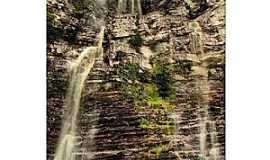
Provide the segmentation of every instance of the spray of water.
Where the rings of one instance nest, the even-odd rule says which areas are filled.
[[[94,64],[96,58],[100,56],[103,52],[102,45],[104,34],[104,27],[102,27],[99,36],[99,42],[97,47],[89,47],[85,49],[75,61],[71,68],[71,79],[69,87],[67,92],[66,103],[67,111],[65,114],[60,136],[54,160],[74,160],[75,158],[73,153],[75,149],[76,139],[77,119],[79,111],[80,106],[80,102],[82,91],[84,87],[84,83],[86,79]]]

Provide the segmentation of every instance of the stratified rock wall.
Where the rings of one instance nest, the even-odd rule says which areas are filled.
[[[69,68],[72,63],[85,47],[97,43],[98,23],[106,24],[104,47],[104,56],[97,60],[91,72],[88,76],[83,93],[81,103],[80,117],[78,127],[78,143],[75,155],[77,160],[141,160],[145,159],[182,160],[195,160],[201,157],[211,160],[225,160],[225,103],[224,99],[225,45],[225,5],[223,0],[141,0],[143,15],[127,14],[116,14],[113,1],[108,1],[107,10],[101,7],[96,11],[82,13],[77,12],[64,1],[48,0],[48,10],[53,13],[54,25],[49,28],[47,51],[47,64],[48,68],[47,83],[48,88],[47,119],[47,156],[49,160],[53,159],[61,126],[63,115],[65,111],[65,96],[69,81]],[[122,63],[128,61],[139,64],[143,71],[152,71],[151,58],[159,56],[164,58],[171,64],[188,62],[192,64],[190,73],[173,73],[174,87],[176,92],[175,107],[172,111],[164,113],[156,113],[149,105],[142,106],[138,111],[132,99],[122,96],[120,87],[122,83],[117,70],[117,66]],[[167,133],[162,130],[145,129],[139,125],[142,118],[156,120],[161,125],[174,120],[174,128]],[[129,44],[130,38],[137,35],[143,38],[141,46],[135,47]],[[167,146],[166,151],[162,151],[158,155],[157,146]],[[123,61],[118,58],[119,53],[125,54],[127,60]],[[58,36],[51,36],[58,32]],[[100,15],[101,10],[104,14]]]
[[[99,28],[98,23],[103,22],[95,19],[99,19],[101,10],[103,10],[102,6],[95,5],[96,9],[90,6],[85,9],[77,9],[72,5],[70,1],[60,0],[48,0],[47,3],[47,159],[53,159],[61,129],[62,119],[63,121],[64,112],[67,110],[65,104],[66,92],[68,88],[71,75],[70,69],[73,62],[86,47],[97,43]],[[106,12],[101,16],[105,16]],[[91,23],[95,22],[95,24]]]

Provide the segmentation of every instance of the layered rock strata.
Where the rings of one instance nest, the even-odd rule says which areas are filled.
[[[145,159],[184,160],[197,159],[201,157],[211,160],[225,160],[225,109],[224,98],[225,28],[224,1],[184,0],[150,0],[142,2],[142,15],[128,13],[119,15],[113,10],[108,10],[109,16],[104,19],[106,25],[104,47],[104,56],[97,60],[85,83],[81,103],[80,116],[78,126],[78,148],[74,153],[75,159],[116,160],[140,160]],[[74,36],[76,40],[70,41],[63,38],[68,31],[64,31],[61,38],[48,41],[47,58],[48,71],[47,80],[48,90],[47,129],[47,159],[53,160],[64,113],[66,109],[64,104],[70,76],[68,71],[71,63],[81,52],[85,47],[96,43],[98,30],[88,23],[82,23],[88,19],[74,17],[72,9],[64,2],[49,0],[48,7],[61,18],[57,18],[61,25],[73,29],[83,27]],[[165,113],[157,113],[148,105],[142,106],[141,110],[137,109],[132,99],[122,96],[120,86],[121,82],[116,66],[125,62],[116,57],[120,53],[125,53],[129,62],[136,63],[145,71],[150,71],[153,67],[150,60],[154,57],[162,56],[171,64],[188,61],[192,64],[190,73],[173,73],[174,87],[176,92],[175,107],[172,111]],[[156,119],[160,126],[169,121],[173,121],[174,127],[168,134],[160,130],[146,129],[140,126],[141,118]],[[141,46],[133,47],[129,42],[130,38],[138,35],[143,39]],[[157,155],[156,148],[166,146],[166,150]]]

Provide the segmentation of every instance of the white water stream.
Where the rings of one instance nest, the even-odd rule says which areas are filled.
[[[199,116],[200,122],[200,152],[203,157],[207,157],[209,154],[209,160],[218,160],[219,150],[215,145],[217,142],[216,128],[215,121],[210,119],[210,116],[208,111],[209,101],[209,94],[210,90],[207,78],[207,75],[204,75],[204,77],[198,81],[197,82],[197,87],[199,88],[201,96],[201,99],[199,103],[201,107],[200,110],[200,118]],[[210,136],[210,140],[211,148],[208,147],[207,142],[207,134],[211,135]],[[209,128],[209,131],[207,131],[207,124]]]
[[[131,13],[134,14],[135,12],[135,0],[131,0]]]
[[[137,0],[137,6],[138,14],[141,15],[142,15],[142,9],[141,4],[141,0]]]
[[[123,14],[127,12],[128,9],[128,13],[135,14],[136,14],[136,13],[140,15],[142,14],[141,1],[142,0],[118,0],[117,10],[118,14]],[[130,2],[129,5],[130,3],[130,7],[126,6],[128,5],[128,2]]]
[[[77,120],[78,115],[80,107],[80,102],[82,91],[84,87],[84,83],[95,62],[95,59],[102,55],[103,50],[102,45],[104,34],[104,29],[103,25],[99,34],[99,41],[97,47],[87,47],[80,55],[75,61],[71,68],[71,78],[66,98],[66,105],[67,109],[66,113],[65,113],[58,144],[55,155],[54,160],[75,160],[75,155],[73,153],[75,149],[76,140]]]

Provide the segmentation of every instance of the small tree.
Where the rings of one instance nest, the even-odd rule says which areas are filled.
[[[169,66],[168,66],[165,64],[158,63],[156,64],[155,64],[153,76],[154,79],[154,83],[157,85],[159,94],[162,98],[170,97],[173,94],[172,81],[171,79]]]
[[[137,35],[131,37],[128,42],[130,42],[128,43],[134,47],[134,48],[138,48],[138,47],[142,46],[143,40],[139,34],[135,34]]]
[[[125,59],[126,55],[125,53],[121,51],[117,51],[116,54],[115,60],[118,61],[123,61]]]
[[[119,68],[117,69],[120,71],[118,71],[121,78],[126,81],[131,80],[133,82],[139,79],[139,70],[140,68],[138,64],[132,63],[128,63],[126,64],[120,64]]]

